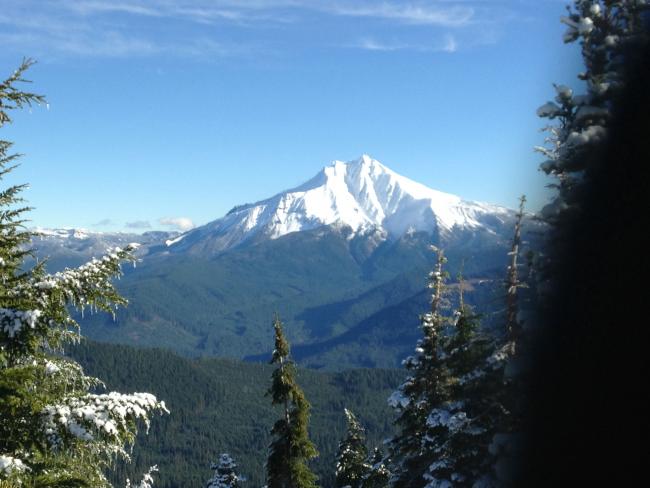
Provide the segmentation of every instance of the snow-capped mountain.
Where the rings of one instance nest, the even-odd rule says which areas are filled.
[[[296,339],[294,352],[299,360],[314,367],[394,367],[411,349],[417,327],[417,315],[427,307],[428,295],[423,285],[435,258],[429,245],[440,245],[448,256],[447,270],[453,277],[460,269],[474,290],[466,297],[481,310],[492,310],[507,265],[515,212],[502,207],[473,202],[435,190],[400,176],[369,156],[348,162],[334,161],[306,183],[256,203],[237,206],[221,218],[184,234],[148,233],[142,235],[99,233],[70,229],[43,232],[33,243],[39,257],[49,257],[48,270],[81,264],[111,246],[140,242],[141,262],[135,268],[127,267],[117,287],[133,304],[112,316],[95,315],[84,320],[85,334],[96,340],[169,348],[185,354],[256,358],[267,355],[272,339],[268,321],[275,310],[281,310]],[[526,240],[530,242],[530,226],[526,224]]]
[[[181,251],[209,238],[211,251],[222,251],[236,246],[253,238],[275,239],[294,232],[310,230],[329,225],[345,226],[353,230],[350,235],[380,232],[386,238],[397,238],[409,231],[435,232],[443,238],[454,230],[481,229],[493,232],[512,216],[512,211],[503,207],[464,200],[456,196],[431,189],[396,173],[367,155],[348,162],[334,161],[306,183],[262,201],[233,208],[226,216],[167,241],[169,251]]]

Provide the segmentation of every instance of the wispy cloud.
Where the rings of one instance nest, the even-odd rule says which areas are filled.
[[[59,3],[64,8],[77,12],[81,14],[86,15],[109,12],[118,12],[138,15],[157,16],[161,15],[160,11],[145,4],[137,1],[113,1],[81,0],[64,0]],[[155,5],[157,2],[149,2],[149,5]]]
[[[182,19],[194,22],[205,24],[221,21],[231,21],[242,22],[268,20],[282,20],[282,16],[272,13],[280,8],[300,6],[303,2],[286,1],[256,1],[250,2],[219,0],[187,0],[183,1],[163,0],[151,0],[145,1],[133,0],[113,1],[97,0],[63,0],[58,4],[63,8],[71,12],[86,16],[95,16],[105,14],[129,14],[135,16]]]
[[[431,2],[414,4],[401,2],[376,2],[360,5],[355,2],[346,2],[339,4],[333,3],[325,9],[330,13],[344,16],[365,17],[371,17],[392,20],[406,23],[450,27],[458,27],[467,25],[474,18],[475,10],[471,7],[464,5],[453,5],[437,2],[431,5]]]
[[[190,218],[184,217],[173,217],[169,218],[163,218],[159,220],[159,224],[178,230],[182,231],[186,231],[191,229],[195,227],[194,223]]]
[[[359,42],[352,45],[351,47],[372,51],[380,51],[389,52],[400,51],[433,52],[443,52],[452,53],[458,51],[458,42],[454,36],[447,34],[441,41],[424,44],[396,42],[388,42],[380,41],[374,38],[362,38]]]
[[[5,52],[12,50],[40,57],[47,53],[51,56],[100,57],[147,57],[158,55],[204,58],[250,55],[261,50],[254,42],[244,42],[226,38],[222,39],[209,29],[198,30],[185,28],[172,28],[170,22],[184,20],[196,23],[203,23],[219,17],[232,21],[239,15],[213,9],[206,10],[184,6],[177,6],[175,2],[161,0],[147,3],[134,1],[115,2],[93,1],[76,1],[44,2],[33,0],[7,1],[0,13],[0,40]],[[149,22],[145,27],[140,22],[144,18]]]
[[[367,50],[374,51],[395,51],[408,48],[406,44],[388,43],[382,42],[372,38],[363,38],[357,43],[352,46],[355,47]]]
[[[128,222],[125,223],[125,227],[133,229],[146,229],[151,228],[151,223],[147,220],[136,220],[138,221]]]
[[[0,15],[0,40],[5,50],[39,56],[43,53],[81,57],[146,57],[165,55],[214,59],[235,56],[255,56],[269,50],[269,29],[273,29],[273,36],[283,36],[285,49],[337,35],[335,31],[339,25],[354,22],[361,34],[368,34],[357,47],[369,50],[385,50],[418,49],[423,44],[409,37],[411,32],[421,34],[424,28],[435,38],[449,32],[479,31],[481,25],[507,21],[508,16],[495,13],[504,7],[488,7],[479,0],[250,0],[21,0],[5,0]],[[317,29],[327,25],[332,32],[325,36],[314,36],[306,40],[301,23]],[[451,36],[443,49],[438,46],[420,50],[451,51],[458,49],[457,36]],[[383,43],[376,40],[398,30],[403,42]],[[348,45],[355,42],[353,38],[347,38]]]

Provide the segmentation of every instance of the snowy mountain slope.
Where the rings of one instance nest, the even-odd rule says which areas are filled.
[[[351,229],[350,237],[358,234],[381,233],[386,238],[397,238],[409,231],[435,232],[441,238],[458,229],[483,229],[493,233],[513,215],[512,211],[502,207],[463,200],[459,197],[431,189],[396,173],[367,155],[363,155],[359,159],[347,162],[335,161],[306,183],[257,203],[235,207],[224,217],[188,232],[179,238],[167,242],[169,250],[175,252],[197,247],[219,252],[234,247],[255,237],[275,239],[293,232],[305,231],[328,225],[347,227]]]
[[[142,256],[148,253],[151,247],[164,246],[164,243],[178,236],[178,232],[151,231],[140,234],[119,232],[99,232],[76,228],[49,229],[43,228],[33,228],[32,231],[36,234],[32,239],[31,245],[39,259],[48,259],[48,270],[53,271],[59,270],[67,266],[77,266],[87,261],[93,257],[98,257],[105,253],[108,248],[120,246],[121,247],[133,242],[139,243],[142,247],[138,250],[137,255]]]

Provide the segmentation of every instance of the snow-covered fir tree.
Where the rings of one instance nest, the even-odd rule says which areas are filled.
[[[432,246],[437,256],[435,268],[429,275],[428,287],[432,290],[430,311],[420,317],[423,338],[418,341],[414,355],[402,361],[409,374],[405,382],[389,397],[389,405],[396,409],[398,416],[395,423],[399,432],[389,442],[391,465],[391,485],[402,487],[422,487],[426,483],[424,477],[429,472],[429,466],[440,457],[430,449],[425,449],[425,436],[427,432],[427,420],[434,408],[446,402],[448,398],[449,384],[448,372],[440,356],[440,341],[443,330],[449,319],[442,312],[445,288],[444,282],[448,274],[442,269],[446,259],[442,251]]]
[[[545,128],[549,135],[544,145],[535,148],[548,158],[539,167],[546,173],[554,177],[558,191],[552,203],[543,208],[542,215],[549,223],[557,223],[558,219],[575,217],[582,197],[582,186],[588,173],[595,169],[590,163],[598,160],[598,152],[606,138],[615,100],[623,87],[623,66],[626,54],[644,34],[643,17],[650,9],[650,3],[646,0],[576,0],[572,7],[567,7],[569,14],[561,19],[567,28],[564,38],[565,43],[580,41],[586,70],[577,76],[587,88],[584,92],[577,95],[571,87],[564,85],[554,85],[556,94],[555,99],[544,104],[537,111],[538,116],[555,121]]]
[[[309,438],[308,429],[310,405],[295,378],[296,374],[295,365],[289,358],[289,345],[283,334],[282,324],[277,314],[274,320],[275,344],[271,362],[277,366],[272,375],[272,385],[267,394],[271,396],[273,405],[282,406],[282,417],[276,421],[271,431],[273,439],[269,447],[269,453],[266,466],[268,488],[316,488],[317,477],[309,468],[308,461],[319,454]]]
[[[423,450],[428,459],[434,459],[424,477],[429,482],[426,487],[449,486],[490,486],[497,480],[493,472],[494,460],[490,448],[494,435],[503,424],[507,413],[502,406],[504,354],[494,339],[488,336],[481,330],[479,318],[464,301],[463,292],[464,280],[459,276],[459,305],[454,314],[454,320],[440,340],[440,361],[447,372],[447,384],[446,399],[431,410],[427,418],[427,427],[423,442]]]
[[[365,443],[365,430],[353,413],[349,409],[344,409],[347,425],[346,438],[340,442],[337,455],[336,472],[336,487],[340,488],[344,487],[357,488],[361,486],[362,480],[368,469],[366,462],[367,454],[367,449]]]
[[[75,269],[68,269],[55,274],[47,274],[42,262],[31,269],[24,269],[32,234],[23,228],[26,208],[19,194],[25,185],[14,185],[0,190],[0,479],[18,486],[50,486],[101,487],[110,486],[104,474],[117,457],[128,459],[139,421],[148,426],[150,413],[167,411],[164,404],[148,393],[121,394],[116,392],[94,393],[101,384],[100,380],[85,375],[79,364],[61,355],[64,345],[79,341],[79,324],[71,317],[69,309],[114,312],[117,306],[126,304],[113,287],[111,279],[119,275],[121,262],[133,260],[134,245],[110,250],[107,255]],[[23,74],[32,62],[26,59],[11,76],[0,84],[0,128],[11,122],[10,111],[45,101],[42,97],[19,89]],[[12,142],[1,140],[0,145],[0,180],[14,169],[18,155],[11,153]]]
[[[366,469],[362,479],[361,488],[388,488],[391,475],[389,468],[389,463],[382,452],[379,448],[374,448],[366,460]]]
[[[206,483],[206,488],[240,488],[244,479],[236,473],[237,465],[229,454],[225,453],[221,453],[218,463],[212,463],[211,468],[214,472],[214,476]]]
[[[158,471],[158,466],[153,466],[149,468],[148,472],[144,474],[140,482],[136,484],[131,484],[131,482],[127,477],[126,484],[126,488],[153,488],[154,482],[153,473]]]
[[[432,291],[431,311],[420,318],[424,337],[418,342],[415,354],[403,362],[411,374],[403,385],[390,397],[389,402],[398,412],[397,425],[398,433],[389,443],[392,473],[389,484],[396,487],[414,487],[489,486],[499,482],[495,472],[496,455],[494,437],[505,428],[509,413],[504,406],[504,370],[510,349],[508,341],[493,337],[482,331],[479,318],[465,302],[463,294],[464,280],[459,276],[459,303],[456,311],[450,316],[442,314],[445,291],[444,255],[437,249],[437,260],[434,271],[429,276],[429,287]]]

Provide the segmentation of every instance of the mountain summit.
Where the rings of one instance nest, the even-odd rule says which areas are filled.
[[[253,238],[275,239],[290,233],[310,230],[329,225],[348,226],[354,234],[378,230],[388,238],[397,238],[409,231],[437,232],[442,237],[457,229],[473,229],[490,226],[496,219],[499,224],[504,221],[499,216],[507,217],[513,212],[503,207],[463,200],[459,197],[431,189],[396,173],[368,155],[349,162],[334,161],[306,183],[259,202],[235,207],[225,216],[167,242],[169,250],[181,250],[207,238],[211,241],[210,249],[217,251],[225,250]]]

